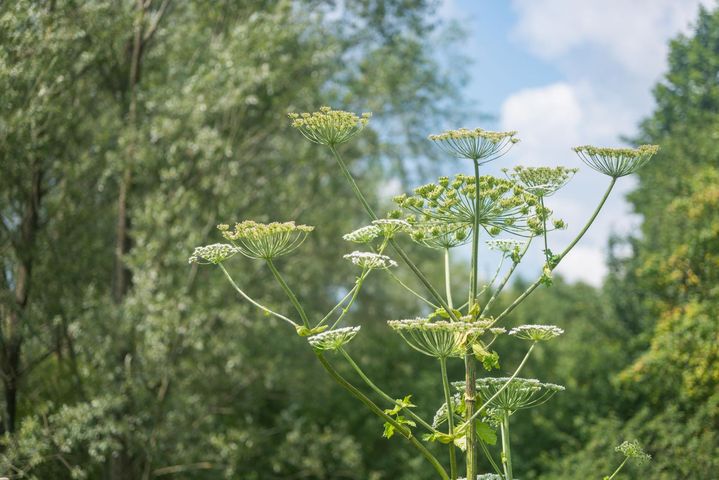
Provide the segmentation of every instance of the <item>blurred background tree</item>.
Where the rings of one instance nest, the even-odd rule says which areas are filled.
[[[436,49],[450,51],[457,31],[434,21],[435,2],[418,0],[336,2],[328,1],[37,1],[0,2],[0,90],[3,99],[0,120],[0,258],[0,373],[3,380],[1,473],[16,478],[154,479],[167,478],[430,479],[432,474],[398,441],[381,439],[381,427],[327,380],[299,337],[284,334],[274,320],[245,307],[216,271],[188,266],[186,259],[194,246],[216,241],[215,224],[248,218],[260,221],[294,219],[317,227],[298,257],[279,265],[315,314],[329,307],[352,279],[353,270],[338,258],[350,249],[339,237],[367,221],[328,155],[297,138],[287,127],[286,112],[311,110],[325,104],[374,113],[374,130],[362,135],[346,156],[378,204],[385,201],[398,182],[423,180],[438,167],[422,139],[440,123],[467,116],[456,107],[463,76],[455,61],[450,74],[438,60]],[[631,201],[643,220],[641,235],[612,241],[610,275],[602,289],[557,280],[554,289],[540,290],[510,319],[510,323],[553,323],[567,329],[566,339],[539,349],[528,374],[569,387],[515,430],[522,479],[597,478],[611,469],[612,447],[625,438],[640,438],[655,460],[642,474],[655,479],[713,479],[719,468],[719,349],[717,340],[719,236],[719,163],[715,147],[719,130],[719,12],[701,11],[694,33],[672,41],[669,74],[656,89],[657,111],[643,124],[640,142],[661,144],[662,151],[641,174]],[[432,366],[385,332],[384,319],[411,317],[419,307],[384,279],[375,278],[361,296],[352,320],[364,327],[353,348],[368,372],[397,397],[408,394],[408,379],[432,393]],[[236,258],[232,271],[253,296],[278,309],[290,309],[281,293],[255,264]],[[441,389],[417,401],[427,407],[440,404]],[[510,368],[517,360],[499,343],[502,365]]]

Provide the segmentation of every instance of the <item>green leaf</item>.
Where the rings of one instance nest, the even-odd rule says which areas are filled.
[[[395,427],[391,424],[389,422],[385,422],[384,425],[384,431],[382,436],[388,439],[392,437],[394,435],[395,431]]]
[[[490,426],[483,422],[477,421],[476,424],[476,429],[478,437],[485,443],[489,445],[495,445],[497,441],[497,435],[495,431]]]

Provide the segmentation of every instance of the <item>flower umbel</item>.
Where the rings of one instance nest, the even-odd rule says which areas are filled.
[[[514,180],[523,186],[525,190],[539,197],[546,197],[550,196],[567,184],[578,170],[575,168],[568,168],[560,166],[556,167],[526,167],[518,166],[511,169],[503,169],[503,172],[510,178]]]
[[[237,250],[247,257],[261,259],[269,259],[288,254],[300,246],[314,227],[305,225],[296,225],[293,221],[283,223],[275,222],[265,224],[247,220],[235,225],[234,230],[230,230],[229,225],[219,225],[218,228],[226,239],[232,241]]]
[[[342,238],[347,241],[361,244],[365,244],[370,242],[380,236],[382,232],[380,228],[375,225],[368,225],[355,230],[354,231],[344,235]]]
[[[356,135],[368,124],[371,113],[363,113],[360,117],[354,113],[333,109],[329,107],[321,107],[319,111],[311,113],[289,113],[288,115],[291,120],[291,125],[299,130],[308,140],[321,145],[333,146],[344,143]]]
[[[473,176],[460,174],[451,180],[447,177],[440,177],[436,183],[427,184],[416,188],[412,197],[405,194],[394,197],[394,201],[403,209],[417,216],[416,223],[442,224],[472,227],[475,213],[475,197],[479,195],[479,209],[476,213],[479,217],[479,225],[491,235],[496,235],[503,231],[518,234],[528,231],[527,223],[532,209],[538,203],[536,197],[524,191],[512,181],[491,176],[479,176],[479,193]]]
[[[500,377],[486,377],[477,379],[477,391],[484,403],[494,396],[488,407],[498,410],[503,415],[510,415],[519,410],[531,408],[543,404],[560,391],[566,390],[563,386],[550,383],[543,383],[535,379]],[[462,391],[465,387],[465,382],[453,382],[454,387]]]
[[[617,178],[631,174],[635,172],[649,161],[657,152],[659,148],[657,145],[643,145],[636,148],[615,148],[597,147],[586,145],[588,146],[578,146],[573,149],[579,156],[585,164],[597,171],[613,178]]]
[[[226,244],[218,244],[196,247],[188,260],[189,263],[206,264],[218,264],[235,255],[239,250],[232,245]]]
[[[361,327],[357,326],[355,327],[345,327],[327,331],[308,337],[308,341],[315,350],[321,351],[336,350],[351,341],[359,331]]]
[[[449,154],[459,158],[471,159],[481,165],[503,156],[519,139],[515,137],[517,131],[499,132],[486,131],[480,128],[472,129],[461,128],[456,130],[451,130],[438,134],[428,136],[432,141]]]
[[[396,267],[397,263],[389,257],[384,255],[368,252],[354,251],[354,252],[344,255],[344,258],[350,260],[353,264],[366,269],[386,269],[392,267]]]
[[[446,358],[452,356],[463,356],[467,345],[477,339],[485,330],[487,324],[481,323],[434,321],[424,318],[393,320],[387,322],[389,326],[401,336],[414,349],[426,355],[439,358]]]
[[[463,245],[471,241],[471,236],[469,235],[470,227],[462,224],[430,224],[432,223],[413,226],[410,236],[414,241],[429,248],[440,249],[448,249]]]
[[[651,460],[651,456],[645,452],[639,444],[635,439],[634,441],[625,441],[615,448],[615,451],[622,453],[626,458],[636,459],[638,464],[643,464]]]
[[[523,325],[509,330],[509,334],[518,338],[537,342],[540,341],[544,341],[552,339],[564,333],[564,330],[556,326],[548,325]]]

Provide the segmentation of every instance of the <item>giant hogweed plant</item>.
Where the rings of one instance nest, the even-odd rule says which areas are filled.
[[[561,167],[518,167],[504,170],[504,178],[481,174],[482,166],[499,158],[519,141],[515,132],[457,129],[428,137],[449,155],[468,161],[474,172],[443,178],[394,199],[398,207],[385,218],[378,217],[340,155],[339,147],[360,133],[371,117],[324,107],[315,113],[289,114],[292,126],[311,142],[329,149],[369,218],[369,224],[345,235],[343,239],[362,248],[343,256],[359,269],[353,286],[343,298],[321,318],[309,315],[276,265],[276,259],[296,251],[314,228],[290,222],[258,223],[250,220],[218,227],[226,242],[196,248],[189,261],[217,265],[240,296],[262,311],[283,321],[306,341],[329,376],[384,423],[384,437],[400,436],[415,448],[442,480],[458,480],[463,455],[465,478],[514,480],[510,427],[516,412],[544,404],[564,387],[518,376],[537,345],[563,335],[563,330],[553,325],[523,325],[507,331],[502,325],[522,301],[541,285],[552,285],[552,273],[591,227],[619,178],[635,172],[655,154],[657,146],[647,145],[634,149],[581,146],[574,149],[584,163],[611,179],[598,205],[574,239],[560,251],[550,249],[551,232],[566,227],[547,205],[551,196],[569,182],[577,169]],[[412,394],[396,399],[371,380],[350,353],[349,343],[359,334],[361,326],[346,326],[342,323],[370,275],[387,274],[424,304],[427,316],[386,322],[416,352],[436,358],[444,400],[431,420],[417,415]],[[296,309],[293,314],[276,312],[245,294],[223,263],[238,253],[264,263]],[[531,247],[538,244],[545,264],[535,281],[499,312],[492,307]],[[444,265],[445,287],[437,289],[404,250],[407,241],[437,250]],[[508,378],[488,375],[499,367],[499,356],[491,347],[496,338],[506,334],[524,343],[527,352]],[[471,243],[471,267],[468,282],[468,297],[460,304],[451,290],[451,250]],[[477,269],[482,236],[487,248],[498,251],[501,258],[493,278],[481,285]],[[613,479],[630,458],[642,461],[649,459],[636,442],[626,442],[616,448],[625,458],[614,472],[603,479]],[[424,293],[411,289],[391,271],[401,265],[412,271],[424,288]],[[449,381],[446,364],[451,361],[464,362],[465,379]],[[356,374],[356,379],[345,378],[332,363],[346,361]],[[477,470],[478,455],[484,455],[495,472],[480,474]],[[446,444],[446,458],[442,461],[427,446],[432,443]]]

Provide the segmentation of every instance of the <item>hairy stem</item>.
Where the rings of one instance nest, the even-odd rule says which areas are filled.
[[[457,468],[456,451],[454,443],[454,410],[450,390],[446,364],[446,358],[439,358],[445,399],[447,409],[448,435],[452,437],[452,441],[449,445],[450,471],[450,476],[452,480],[456,480],[457,476]]]
[[[453,303],[451,289],[451,282],[450,259],[449,248],[444,248],[444,258],[445,280],[445,287],[448,307],[451,309],[453,308]]]
[[[471,262],[470,290],[468,308],[471,313],[477,299],[478,267],[479,225],[479,194],[480,190],[479,179],[479,163],[474,159],[475,187],[475,197]],[[465,354],[465,419],[471,419],[475,416],[476,388],[476,363],[471,345],[468,345]],[[466,445],[466,478],[475,479],[477,474],[476,441],[476,433],[470,420],[467,430]]]
[[[375,404],[360,391],[340,375],[321,353],[316,353],[317,358],[325,369],[336,382],[361,402],[375,414],[390,424],[418,450],[422,455],[431,464],[442,480],[450,480],[446,471],[439,462],[424,445],[421,444],[412,434],[410,429],[398,423]]]
[[[502,446],[502,460],[505,476],[505,480],[514,480],[512,469],[511,450],[509,432],[509,415],[507,412],[503,418],[500,426],[501,430]]]
[[[471,422],[479,416],[481,412],[487,408],[495,398],[505,390],[513,379],[517,376],[525,364],[534,348],[537,342],[533,342],[522,360],[517,368],[512,375],[504,385],[499,389],[479,407],[475,413],[464,422],[466,423]]]

